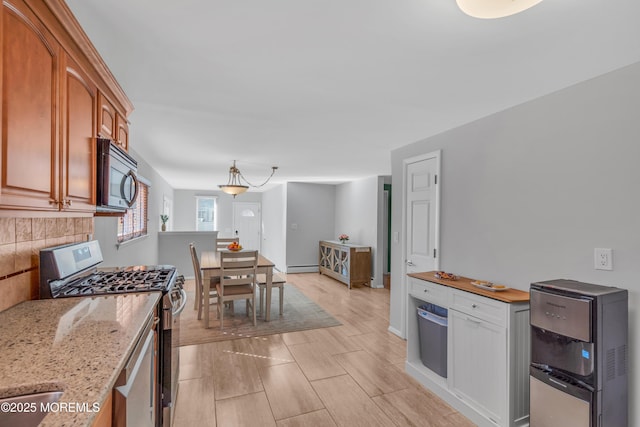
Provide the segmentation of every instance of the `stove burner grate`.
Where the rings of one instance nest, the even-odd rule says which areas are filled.
[[[100,271],[78,279],[63,286],[58,288],[55,296],[59,297],[93,295],[134,292],[167,291],[175,271],[175,268],[165,268],[149,269],[142,268],[138,269],[129,269],[114,271]]]

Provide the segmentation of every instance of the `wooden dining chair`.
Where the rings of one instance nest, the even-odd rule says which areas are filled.
[[[237,252],[225,251],[220,251],[220,271],[221,269],[220,281],[216,286],[218,297],[218,302],[217,307],[221,330],[223,329],[224,313],[224,306],[225,302],[246,299],[246,313],[249,317],[251,309],[253,317],[253,325],[256,326],[256,275],[258,259],[258,251],[241,251]]]
[[[282,315],[283,313],[284,290],[284,286],[286,279],[278,274],[274,274],[272,278],[272,288],[279,288],[279,314]],[[256,282],[259,287],[260,291],[259,300],[260,300],[259,305],[260,308],[259,311],[261,317],[263,314],[263,306],[266,305],[264,301],[264,294],[266,287],[266,274],[258,274],[257,277]]]
[[[234,242],[239,243],[239,237],[233,237],[231,238],[217,238],[216,243],[216,247],[217,251],[227,250],[227,247],[229,244]]]
[[[203,308],[206,306],[207,311],[210,305],[217,303],[218,299],[216,284],[219,283],[219,277],[211,277],[210,290],[208,298],[205,297],[204,292],[203,277],[198,256],[197,255],[197,251],[194,243],[190,243],[189,246],[194,271],[195,283],[196,285],[194,303],[194,310],[198,310],[198,314],[197,319],[200,320],[202,316]],[[208,328],[208,324],[204,326]]]

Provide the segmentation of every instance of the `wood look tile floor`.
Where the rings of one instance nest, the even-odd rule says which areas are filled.
[[[389,314],[389,290],[358,287],[349,290],[341,283],[316,273],[287,275],[287,280],[341,322],[342,326],[180,347],[180,381],[174,421],[174,427],[299,426],[311,427],[340,426],[409,426],[464,427],[475,425],[404,373],[406,342],[387,331]]]

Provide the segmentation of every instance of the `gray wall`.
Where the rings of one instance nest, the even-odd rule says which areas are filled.
[[[375,176],[342,184],[336,186],[335,226],[334,233],[331,239],[336,240],[338,235],[345,233],[350,236],[349,243],[370,246],[372,250],[372,286],[382,287],[383,283],[382,240],[380,240],[382,232],[382,195],[384,178]]]
[[[334,185],[300,183],[287,183],[287,193],[286,200],[287,204],[286,257],[287,271],[291,272],[290,267],[309,266],[316,266],[315,271],[317,271],[318,259],[318,241],[334,239],[335,189]]]
[[[275,264],[276,268],[281,271],[286,271],[286,220],[287,216],[286,209],[286,185],[280,185],[275,188],[262,193],[262,221],[263,225],[262,244],[262,253]]]
[[[190,231],[192,232],[185,231],[175,232],[168,231],[158,233],[158,262],[161,264],[168,264],[173,265],[177,268],[178,274],[182,274],[187,278],[194,278],[195,276],[191,254],[189,250],[189,244],[194,243],[198,257],[200,257],[204,251],[215,251],[216,247],[217,231],[200,232]]]
[[[218,217],[217,221],[219,237],[232,237],[233,233],[232,227],[233,221],[233,202],[261,202],[262,198],[262,193],[248,192],[238,196],[234,199],[231,195],[218,191],[182,190],[175,190],[173,203],[174,209],[173,231],[195,231],[196,205],[196,196],[217,196],[217,211]]]
[[[162,212],[164,195],[173,199],[173,188],[152,168],[132,150],[128,151],[138,162],[138,174],[151,182],[151,186],[149,190],[148,209],[148,236],[117,247],[117,231],[118,217],[95,217],[95,230],[94,238],[99,240],[104,259],[104,266],[120,266],[144,264],[150,265],[158,263],[158,231],[160,227],[160,221],[159,217]]]
[[[402,232],[402,159],[442,148],[441,269],[466,276],[498,282],[527,291],[531,282],[557,278],[573,279],[604,285],[613,285],[629,290],[629,339],[630,403],[639,400],[640,369],[633,362],[640,357],[640,331],[638,309],[640,302],[640,199],[638,187],[640,180],[640,119],[640,63],[596,78],[394,151],[392,155],[393,189],[393,231]],[[390,328],[404,331],[404,314],[401,309],[405,296],[401,242],[392,247],[392,282]],[[596,247],[613,248],[613,271],[594,270],[594,251]],[[640,411],[632,404],[630,425],[640,425]]]

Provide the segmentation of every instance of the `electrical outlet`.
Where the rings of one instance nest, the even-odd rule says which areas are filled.
[[[600,270],[613,270],[612,263],[612,248],[594,248],[594,265],[595,269]]]

